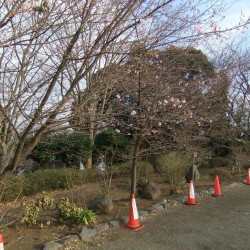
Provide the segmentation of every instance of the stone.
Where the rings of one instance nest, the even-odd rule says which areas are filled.
[[[168,203],[166,199],[165,199],[158,204],[162,205],[165,209],[167,207]]]
[[[110,229],[109,224],[105,222],[106,223],[97,224],[93,226],[94,230],[95,228],[97,232],[102,232],[107,230]]]
[[[164,210],[164,207],[160,204],[156,204],[152,206],[152,209],[156,212],[158,212]]]
[[[69,243],[80,241],[79,237],[76,235],[70,235],[64,242],[63,244],[66,245],[67,244],[71,244]]]
[[[124,225],[128,223],[128,218],[130,217],[126,216],[123,216],[119,218],[119,221],[121,225]]]
[[[120,226],[120,222],[117,220],[113,220],[115,221],[110,221],[109,223],[111,228],[119,228]]]
[[[83,225],[81,233],[79,235],[80,239],[85,242],[87,242],[92,236],[96,235],[97,231],[96,229],[86,228],[88,227],[84,226]]]
[[[183,197],[185,196],[176,198],[176,201],[180,203],[184,204],[187,199],[187,197]]]
[[[161,194],[161,190],[151,181],[147,181],[146,184],[142,182],[139,184],[138,189],[138,193],[143,197],[147,199],[154,199],[152,200],[159,198]]]
[[[148,211],[144,210],[140,210],[139,212],[138,210],[139,216],[144,217],[148,215]]]
[[[56,250],[60,249],[63,245],[59,243],[52,241],[45,243],[45,245],[43,249],[44,250]]]
[[[211,186],[208,190],[209,194],[213,194],[214,192],[214,188],[212,187]]]
[[[200,195],[208,195],[209,193],[209,191],[208,190],[204,190],[200,192]]]
[[[110,196],[109,195],[106,195],[102,196],[98,196],[92,200],[88,206],[89,209],[98,210],[103,211],[101,212],[107,213],[111,212],[113,209],[113,202]]]

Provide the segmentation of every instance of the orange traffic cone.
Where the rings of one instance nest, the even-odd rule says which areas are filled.
[[[135,199],[135,195],[133,194],[131,195],[130,212],[128,222],[125,226],[126,229],[129,229],[133,231],[137,231],[145,227],[141,225],[140,226],[139,220],[139,216],[137,208]]]
[[[0,250],[4,250],[3,237],[1,233],[0,234]]]
[[[186,202],[184,203],[187,205],[195,205],[197,204],[195,199],[195,195],[194,188],[192,180],[190,180],[188,195],[188,198]]]
[[[220,186],[219,179],[218,175],[216,175],[214,187],[214,192],[213,196],[216,197],[221,196],[222,195]]]
[[[250,185],[250,168],[247,169],[247,174],[246,185]]]

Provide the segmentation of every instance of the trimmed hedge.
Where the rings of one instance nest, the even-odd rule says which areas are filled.
[[[112,166],[112,170],[114,171],[113,177],[115,178],[126,177],[130,177],[132,169],[131,170],[132,164],[131,162],[125,162],[127,163],[123,163]],[[144,177],[144,178],[148,178],[152,177],[154,173],[154,169],[152,164],[148,162],[144,161],[141,161],[137,163],[137,178]]]
[[[100,172],[96,170],[92,169],[80,170],[68,169],[62,170],[47,169],[43,170],[40,170],[34,173],[28,174],[21,176],[16,176],[10,179],[6,185],[2,198],[2,201],[12,201],[19,197],[32,195],[38,193],[45,191],[51,191],[59,189],[68,189],[74,186],[93,182],[100,181],[102,177]]]

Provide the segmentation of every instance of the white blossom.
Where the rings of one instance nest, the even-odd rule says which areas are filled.
[[[134,110],[132,111],[131,111],[130,115],[132,116],[136,115],[136,111]]]

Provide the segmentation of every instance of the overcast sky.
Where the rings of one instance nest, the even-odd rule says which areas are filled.
[[[232,5],[233,6],[229,8],[225,14],[225,20],[221,23],[221,27],[224,28],[232,26],[238,24],[242,12],[245,16],[245,19],[250,18],[250,0],[239,0],[238,2]],[[250,38],[250,26],[247,32],[247,34]]]

